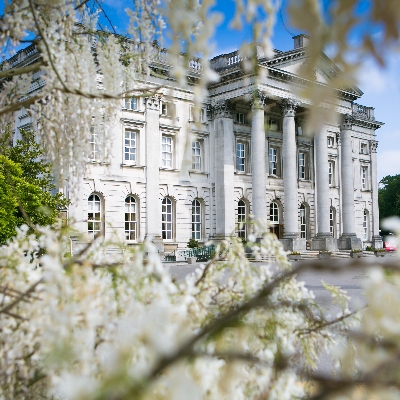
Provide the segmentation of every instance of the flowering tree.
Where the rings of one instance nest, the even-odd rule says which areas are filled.
[[[29,234],[24,225],[12,241],[0,248],[0,394],[2,398],[141,399],[200,399],[247,398],[258,399],[327,398],[352,398],[352,390],[358,384],[364,384],[381,399],[398,398],[399,377],[398,302],[399,273],[397,262],[372,271],[366,289],[368,308],[361,313],[358,326],[348,309],[345,295],[339,288],[327,287],[342,306],[342,312],[334,319],[327,319],[315,303],[313,295],[294,277],[307,264],[292,268],[279,242],[260,228],[247,244],[256,259],[274,259],[255,269],[247,260],[242,244],[236,239],[217,247],[214,259],[181,282],[174,282],[161,264],[151,243],[146,242],[138,252],[121,247],[121,252],[111,258],[104,252],[108,244],[93,241],[71,257],[68,252],[70,231],[64,227],[37,227],[41,234],[38,238]],[[131,22],[130,39],[96,31],[96,15],[85,11],[85,2],[66,1],[18,0],[7,3],[0,27],[0,46],[4,58],[29,35],[39,50],[41,61],[19,68],[11,68],[7,61],[2,64],[0,102],[0,132],[5,132],[14,121],[13,112],[23,107],[29,111],[51,161],[57,162],[59,179],[79,175],[83,169],[87,149],[82,146],[92,127],[108,142],[108,125],[113,124],[121,100],[132,93],[150,94],[160,89],[150,77],[151,66],[165,56],[171,66],[170,76],[182,87],[191,87],[199,104],[206,93],[206,84],[218,78],[208,65],[208,45],[217,17],[211,14],[212,1],[171,0],[164,3],[154,0],[134,2],[128,13]],[[332,59],[341,69],[330,88],[309,87],[304,94],[316,107],[327,98],[334,100],[334,87],[348,85],[357,62],[369,54],[384,62],[377,48],[387,48],[399,38],[400,7],[396,2],[376,0],[367,12],[352,16],[359,1],[338,0],[327,15],[316,0],[290,2],[288,10],[295,25],[312,34],[309,50],[311,68],[326,45],[335,44],[338,53]],[[238,28],[245,19],[254,29],[254,40],[262,43],[266,54],[272,50],[270,37],[279,3],[272,1],[236,1],[237,11],[233,22]],[[344,370],[334,380],[314,373],[319,353],[337,342]],[[385,34],[373,39],[366,35],[352,48],[346,39],[357,24],[375,27],[383,23],[386,28]],[[202,72],[195,83],[187,81],[188,62],[200,55]],[[245,68],[257,72],[253,44],[241,48]],[[35,74],[45,74],[46,86],[34,95],[26,96]],[[161,44],[164,30],[171,36],[172,44],[168,52],[153,43],[155,39]],[[308,393],[300,382],[320,382],[317,394]],[[318,124],[318,113],[311,113],[309,124]],[[354,52],[351,62],[345,54]],[[313,68],[302,71],[307,76]],[[268,16],[260,21],[259,14]]]

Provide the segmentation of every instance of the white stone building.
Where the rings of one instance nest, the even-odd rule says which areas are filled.
[[[294,94],[297,89],[309,84],[327,85],[336,67],[323,55],[314,82],[308,82],[295,73],[307,59],[303,44],[307,37],[301,34],[294,38],[294,49],[286,52],[276,51],[272,60],[259,55],[259,68],[267,70],[268,74],[256,83],[244,73],[237,52],[221,55],[211,60],[211,65],[220,75],[220,81],[210,86],[208,99],[200,112],[194,112],[194,94],[173,85],[173,81],[152,80],[154,84],[163,83],[164,87],[156,97],[134,97],[122,104],[119,124],[112,133],[112,156],[105,160],[94,133],[92,137],[88,171],[80,188],[80,201],[70,206],[69,215],[77,221],[81,229],[93,235],[100,231],[107,237],[115,234],[134,246],[150,234],[159,247],[167,251],[185,247],[191,237],[203,242],[228,237],[234,233],[245,238],[250,232],[250,225],[240,226],[251,215],[265,222],[271,231],[276,233],[288,250],[306,250],[306,240],[313,250],[349,249],[369,245],[380,248],[376,153],[377,148],[376,131],[382,124],[374,119],[373,108],[354,103],[364,94],[356,87],[337,91],[340,124],[327,124],[314,136],[305,131],[304,122],[309,106]],[[30,56],[25,49],[14,56],[16,67]],[[198,63],[191,66],[194,80],[200,72]],[[16,130],[27,123],[22,115],[18,116]],[[159,62],[156,66],[161,71],[165,65]]]

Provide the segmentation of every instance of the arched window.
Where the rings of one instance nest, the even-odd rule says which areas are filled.
[[[271,202],[270,207],[270,232],[275,234],[278,238],[280,238],[279,211],[279,205],[275,202]]]
[[[334,237],[335,239],[336,235],[336,211],[334,207],[330,207],[330,232],[333,238]]]
[[[202,235],[202,213],[201,204],[199,200],[195,199],[192,203],[192,239],[196,239],[197,240],[201,239]]]
[[[307,212],[305,204],[302,204],[300,207],[300,237],[303,238],[307,238]]]
[[[165,197],[162,201],[162,239],[171,240],[173,239],[173,230],[174,226],[173,221],[173,203],[171,199],[167,197]]]
[[[101,200],[97,194],[91,194],[88,199],[88,232],[89,236],[93,239],[97,235],[102,232],[102,218],[103,220]]]
[[[243,200],[239,200],[238,205],[238,211],[237,215],[238,225],[237,233],[238,237],[242,238],[246,238],[246,223],[247,215],[246,204]]]
[[[364,210],[363,217],[363,240],[368,240],[368,211],[366,210]]]
[[[129,241],[137,241],[137,201],[132,195],[126,197],[125,202],[125,239]]]

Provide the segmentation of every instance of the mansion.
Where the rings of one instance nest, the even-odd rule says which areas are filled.
[[[295,74],[307,58],[304,46],[308,36],[300,35],[294,37],[294,49],[286,52],[275,51],[273,58],[258,57],[259,68],[267,71],[256,83],[243,71],[238,52],[217,56],[211,60],[211,66],[220,76],[219,82],[210,84],[208,98],[200,110],[194,108],[194,93],[172,85],[172,81],[162,82],[164,86],[156,95],[149,97],[133,97],[122,102],[119,121],[112,135],[111,157],[104,161],[94,132],[91,138],[91,150],[86,174],[79,188],[79,201],[69,206],[68,214],[78,223],[78,227],[94,237],[98,232],[110,238],[114,235],[134,246],[150,235],[161,252],[186,247],[190,237],[204,243],[210,240],[218,241],[234,235],[245,238],[252,232],[251,224],[242,224],[252,218],[260,221],[282,241],[286,250],[301,251],[306,249],[319,250],[360,249],[368,245],[382,247],[379,226],[376,130],[383,124],[375,120],[374,109],[357,103],[363,92],[356,87],[337,89],[337,123],[325,123],[317,134],[306,132],[305,122],[309,105],[297,97],[298,89],[310,84],[327,85],[336,68],[326,56],[321,55],[321,64],[315,72],[315,81],[309,82]],[[200,65],[193,61],[191,67],[194,77],[199,74]],[[17,117],[16,132],[24,124]],[[23,57],[24,49],[15,56]]]

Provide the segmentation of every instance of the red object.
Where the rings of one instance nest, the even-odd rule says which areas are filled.
[[[384,247],[386,251],[397,251],[397,247],[393,244],[389,242],[384,242]]]

